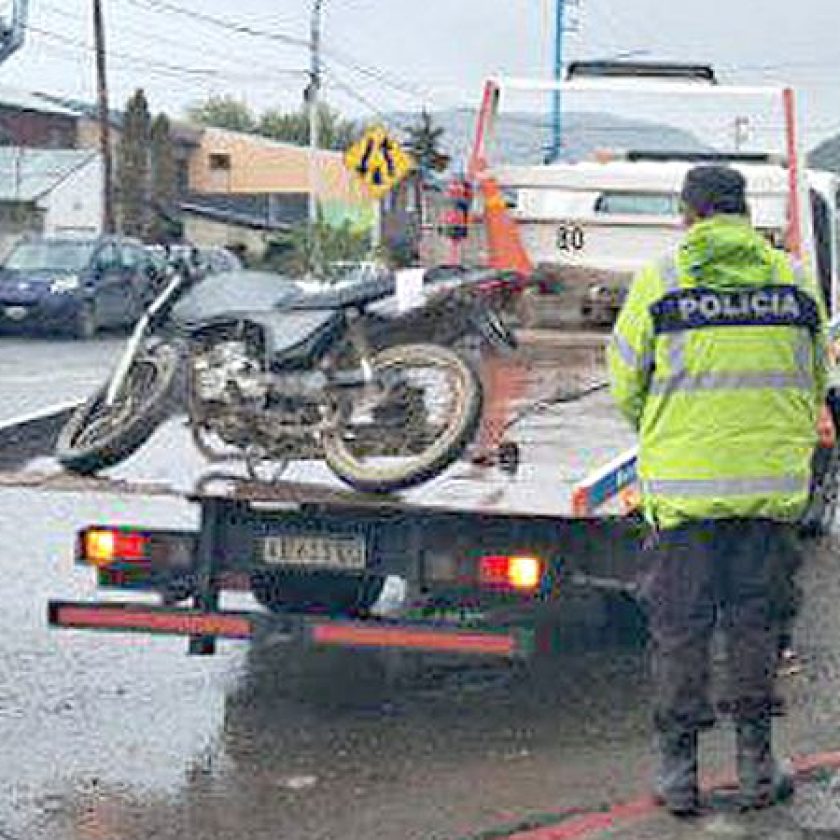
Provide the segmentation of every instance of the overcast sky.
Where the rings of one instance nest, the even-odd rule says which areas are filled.
[[[324,38],[327,99],[349,114],[373,116],[375,111],[412,110],[477,104],[483,77],[495,73],[546,76],[550,70],[553,35],[553,0],[324,0]],[[576,25],[565,41],[567,58],[596,58],[637,50],[652,58],[713,62],[728,82],[791,81],[798,89],[806,145],[840,131],[840,11],[835,0],[765,0],[759,11],[757,0],[673,0],[581,0],[568,8],[568,18]],[[176,114],[212,93],[232,93],[259,110],[268,106],[296,107],[300,102],[308,59],[306,48],[311,0],[104,0],[112,102],[120,106],[136,86],[145,87],[153,109]],[[1,84],[93,99],[95,87],[89,0],[30,0],[30,29],[25,47],[2,67]],[[238,33],[202,20],[191,13],[215,17],[264,34]],[[8,10],[12,0],[0,0],[0,9]]]

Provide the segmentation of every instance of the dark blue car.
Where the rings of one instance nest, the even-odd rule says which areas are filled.
[[[152,293],[151,275],[154,270],[149,254],[139,242],[117,237],[99,237],[94,239],[26,239],[17,243],[0,269],[0,326],[67,333],[82,338],[89,338],[99,329],[125,326],[135,323]]]

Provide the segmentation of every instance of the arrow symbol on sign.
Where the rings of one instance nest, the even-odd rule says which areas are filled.
[[[370,159],[373,153],[373,141],[370,138],[366,143],[364,151],[356,168],[358,173],[363,176],[367,175],[370,168]]]
[[[381,152],[386,164],[389,176],[393,178],[395,175],[396,169],[391,142],[389,138],[385,137],[381,143]]]

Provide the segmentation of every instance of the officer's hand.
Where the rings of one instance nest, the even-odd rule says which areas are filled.
[[[823,405],[817,423],[817,433],[820,446],[826,448],[833,448],[837,442],[837,434],[830,410],[827,405]]]

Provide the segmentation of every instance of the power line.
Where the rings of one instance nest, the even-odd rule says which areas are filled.
[[[175,75],[212,76],[218,75],[218,71],[211,68],[193,68],[165,62],[153,61],[139,56],[118,51],[109,51],[110,55],[121,58],[125,61],[135,62],[139,66],[147,69],[158,68]],[[32,32],[64,44],[76,47],[88,52],[95,52],[94,48],[85,42],[74,38],[29,24],[26,28]]]
[[[126,33],[133,34],[147,40],[151,34],[156,43],[167,44],[180,50],[190,48],[195,52],[199,52],[204,56],[210,56],[217,58],[230,59],[230,52],[223,54],[217,51],[209,51],[206,46],[201,46],[178,40],[167,38],[156,32],[141,31],[137,29],[120,24],[118,28],[118,34]],[[260,63],[257,67],[264,67],[266,71],[275,74],[305,75],[307,71],[301,68],[275,68]],[[67,19],[78,21],[79,16],[50,3],[42,3],[42,6],[54,14]],[[248,80],[255,77],[234,73],[233,76],[239,79]],[[248,63],[253,66],[253,62]]]
[[[335,62],[345,67],[402,93],[406,93],[422,100],[429,99],[429,92],[413,84],[396,77],[389,71],[365,64],[349,54],[334,48],[325,51]]]
[[[142,69],[152,74],[170,77],[185,77],[209,79],[221,79],[240,82],[249,82],[265,79],[259,75],[227,73],[217,68],[199,68],[157,61],[136,54],[119,51],[109,50],[109,56],[122,59],[122,69]],[[43,37],[74,48],[74,54],[95,52],[95,48],[85,42],[44,28],[29,25],[27,29]],[[282,69],[269,71],[278,74],[291,74],[296,75],[305,74],[304,70]],[[117,64],[114,69],[121,69]]]
[[[282,32],[239,23],[228,19],[177,6],[165,0],[126,0],[133,5],[149,10],[169,13],[190,18],[214,27],[239,34],[309,49],[310,45],[308,40]],[[400,92],[424,100],[429,99],[428,92],[406,81],[399,79],[391,72],[364,63],[344,51],[329,48],[322,50],[324,54],[332,58],[336,63]]]
[[[350,85],[343,82],[328,68],[326,75],[332,85],[343,91],[347,95],[363,105],[384,122],[388,122],[388,118],[384,112],[376,105]]]
[[[231,20],[177,6],[164,0],[127,0],[133,5],[143,8],[154,10],[159,10],[194,19],[216,27],[253,37],[257,37],[294,46],[309,48],[309,41],[274,30],[268,30],[237,23]]]

